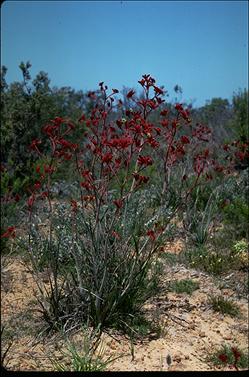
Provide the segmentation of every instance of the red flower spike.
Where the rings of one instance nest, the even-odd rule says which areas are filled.
[[[45,165],[44,166],[44,172],[48,174],[52,174],[55,170],[56,169],[51,166]]]
[[[68,153],[64,152],[66,153],[63,153],[64,160],[68,160],[67,161],[72,159],[72,154]]]
[[[112,153],[108,152],[106,154],[102,156],[102,162],[109,163],[111,162],[113,157]]]
[[[156,237],[155,232],[152,230],[148,230],[146,234],[148,235],[146,236],[149,236],[152,241],[155,241]]]
[[[121,199],[116,199],[118,200],[114,200],[113,202],[116,206],[118,209],[122,208],[123,204],[123,200]]]
[[[160,135],[161,133],[161,129],[157,127],[154,128],[154,129],[157,135]]]
[[[57,126],[59,126],[66,121],[62,118],[60,117],[55,117],[53,121],[52,119],[52,123],[53,123]]]
[[[78,211],[77,210],[77,202],[76,201],[72,199],[71,202],[71,207],[74,212]]]
[[[14,198],[15,202],[19,202],[21,198],[19,194],[16,194]]]
[[[138,181],[140,177],[140,175],[136,172],[135,172],[132,174],[136,181]]]
[[[85,201],[89,201],[89,202],[93,200],[94,200],[94,196],[92,195],[85,195],[81,196],[82,200]]]
[[[40,139],[34,139],[31,144],[30,147],[31,149],[39,152],[38,145],[42,143]]]
[[[162,89],[161,89],[156,86],[154,86],[154,90],[156,94],[162,95],[164,93]]]
[[[86,120],[84,113],[79,119],[78,121],[81,122],[85,121],[85,118]]]
[[[27,204],[30,210],[32,208],[35,201],[35,197],[33,193],[28,199],[27,202]]]
[[[34,190],[39,190],[41,188],[41,184],[39,181],[35,183],[34,186]]]
[[[113,93],[119,93],[119,90],[115,89],[112,89]]]
[[[184,144],[189,144],[190,142],[189,138],[187,136],[183,135],[182,137],[181,135],[181,142]]]
[[[114,231],[112,231],[111,235],[115,238],[120,239],[121,238],[118,232]]]
[[[40,196],[41,196],[42,199],[44,199],[48,197],[49,195],[48,191],[43,191],[45,192],[42,192]]]
[[[1,238],[15,238],[15,227],[13,226],[9,227],[8,227],[6,232],[1,235]]]
[[[139,165],[143,165],[147,166],[152,165],[153,161],[151,157],[149,156],[143,156],[139,155],[138,158],[138,163]]]
[[[145,81],[146,80],[142,79],[139,81],[137,82],[140,83],[143,87],[145,83]]]
[[[160,124],[163,125],[161,126],[165,128],[169,126],[169,121],[166,119],[162,119],[164,120],[160,121]]]
[[[90,191],[92,189],[92,185],[88,182],[82,182],[81,181],[80,186],[84,188],[88,191]]]
[[[146,183],[148,182],[150,178],[147,176],[140,176],[139,180],[141,181],[139,182]]]
[[[159,141],[158,143],[153,137],[149,137],[147,140],[148,143],[154,148],[155,148],[159,147],[160,143],[159,145]]]
[[[40,171],[40,167],[39,164],[36,168],[36,171],[39,175]]]
[[[165,109],[161,111],[160,114],[162,116],[167,116],[169,111],[166,109]]]
[[[178,103],[175,105],[175,109],[179,111],[183,111],[183,109],[182,104]]]
[[[231,349],[234,355],[235,361],[236,363],[241,356],[241,353],[239,352],[238,351],[235,347],[232,347]]]
[[[228,360],[228,356],[224,354],[221,354],[217,357],[224,363],[226,363]]]
[[[125,97],[130,98],[135,94],[135,91],[134,90],[130,90],[127,94],[128,95]]]

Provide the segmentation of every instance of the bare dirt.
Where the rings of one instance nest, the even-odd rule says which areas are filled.
[[[165,264],[162,284],[157,296],[147,302],[143,309],[147,317],[156,319],[161,326],[162,331],[159,337],[153,339],[153,335],[134,344],[134,355],[132,356],[130,341],[122,335],[115,333],[103,334],[102,338],[105,357],[110,357],[122,356],[109,365],[107,371],[192,371],[229,370],[228,367],[215,366],[207,361],[207,356],[217,348],[225,344],[235,345],[244,350],[248,350],[248,305],[246,297],[239,297],[234,290],[225,288],[212,277],[202,272],[192,269],[187,269],[184,265],[178,264],[171,266]],[[34,297],[37,289],[31,274],[19,256],[3,257],[2,264],[2,294],[1,317],[5,332],[2,338],[2,351],[11,343],[11,346],[5,358],[6,369],[16,371],[49,371],[54,370],[49,357],[53,357],[63,361],[61,350],[65,350],[65,344],[58,334],[48,337],[39,335],[41,322],[39,308]],[[232,298],[239,306],[241,313],[241,317],[233,317],[214,312],[210,306],[208,296],[219,294]],[[199,283],[199,288],[191,295],[174,293],[167,290],[168,281],[189,278]],[[73,337],[74,342],[80,347],[82,343],[82,333],[76,333]],[[182,250],[180,242],[173,249],[167,244],[166,249],[178,253]],[[166,361],[166,355],[170,355],[172,361],[169,367]]]

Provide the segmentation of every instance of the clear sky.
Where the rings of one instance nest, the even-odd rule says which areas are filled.
[[[248,1],[84,1],[22,1],[4,1],[1,10],[1,64],[8,67],[7,82],[22,80],[21,72],[18,66],[21,61],[30,61],[32,65],[31,71],[32,79],[41,70],[47,72],[53,86],[70,86],[77,90],[93,90],[97,88],[100,81],[104,81],[110,88],[122,89],[122,86],[138,88],[137,82],[143,74],[151,74],[156,80],[158,85],[164,85],[172,99],[173,95],[173,87],[177,84],[183,88],[183,100],[189,101],[194,100],[194,106],[200,106],[213,97],[231,98],[234,91],[248,87]]]

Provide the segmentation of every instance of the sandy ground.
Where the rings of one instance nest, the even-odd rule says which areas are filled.
[[[191,269],[179,264],[171,266],[165,264],[162,284],[157,296],[147,302],[144,308],[145,316],[156,318],[163,328],[159,338],[148,337],[134,344],[134,358],[131,354],[130,341],[120,334],[103,334],[102,338],[105,357],[123,355],[108,366],[107,370],[114,371],[202,371],[228,369],[211,365],[206,359],[208,355],[223,344],[235,345],[244,350],[248,350],[248,304],[246,298],[238,298],[235,292],[219,285],[215,279],[204,273]],[[2,265],[2,295],[1,313],[2,323],[5,327],[5,334],[2,338],[2,350],[6,349],[10,340],[14,340],[5,359],[7,369],[15,371],[47,371],[54,370],[48,356],[57,357],[60,361],[64,360],[60,350],[65,349],[65,345],[58,335],[47,337],[37,336],[40,330],[40,316],[34,295],[36,288],[32,276],[19,256],[3,258]],[[209,294],[222,294],[233,299],[239,306],[242,316],[233,318],[213,311],[208,302]],[[199,288],[192,295],[175,293],[167,291],[167,285],[170,280],[189,278],[199,282]],[[73,338],[74,342],[80,347],[82,343],[82,333],[76,333]],[[171,356],[172,364],[168,366],[166,360],[167,355]],[[181,245],[176,246],[175,252],[179,252]]]

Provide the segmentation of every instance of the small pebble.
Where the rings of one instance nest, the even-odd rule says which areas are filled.
[[[201,337],[206,337],[206,336],[205,332],[200,332],[199,335]]]

